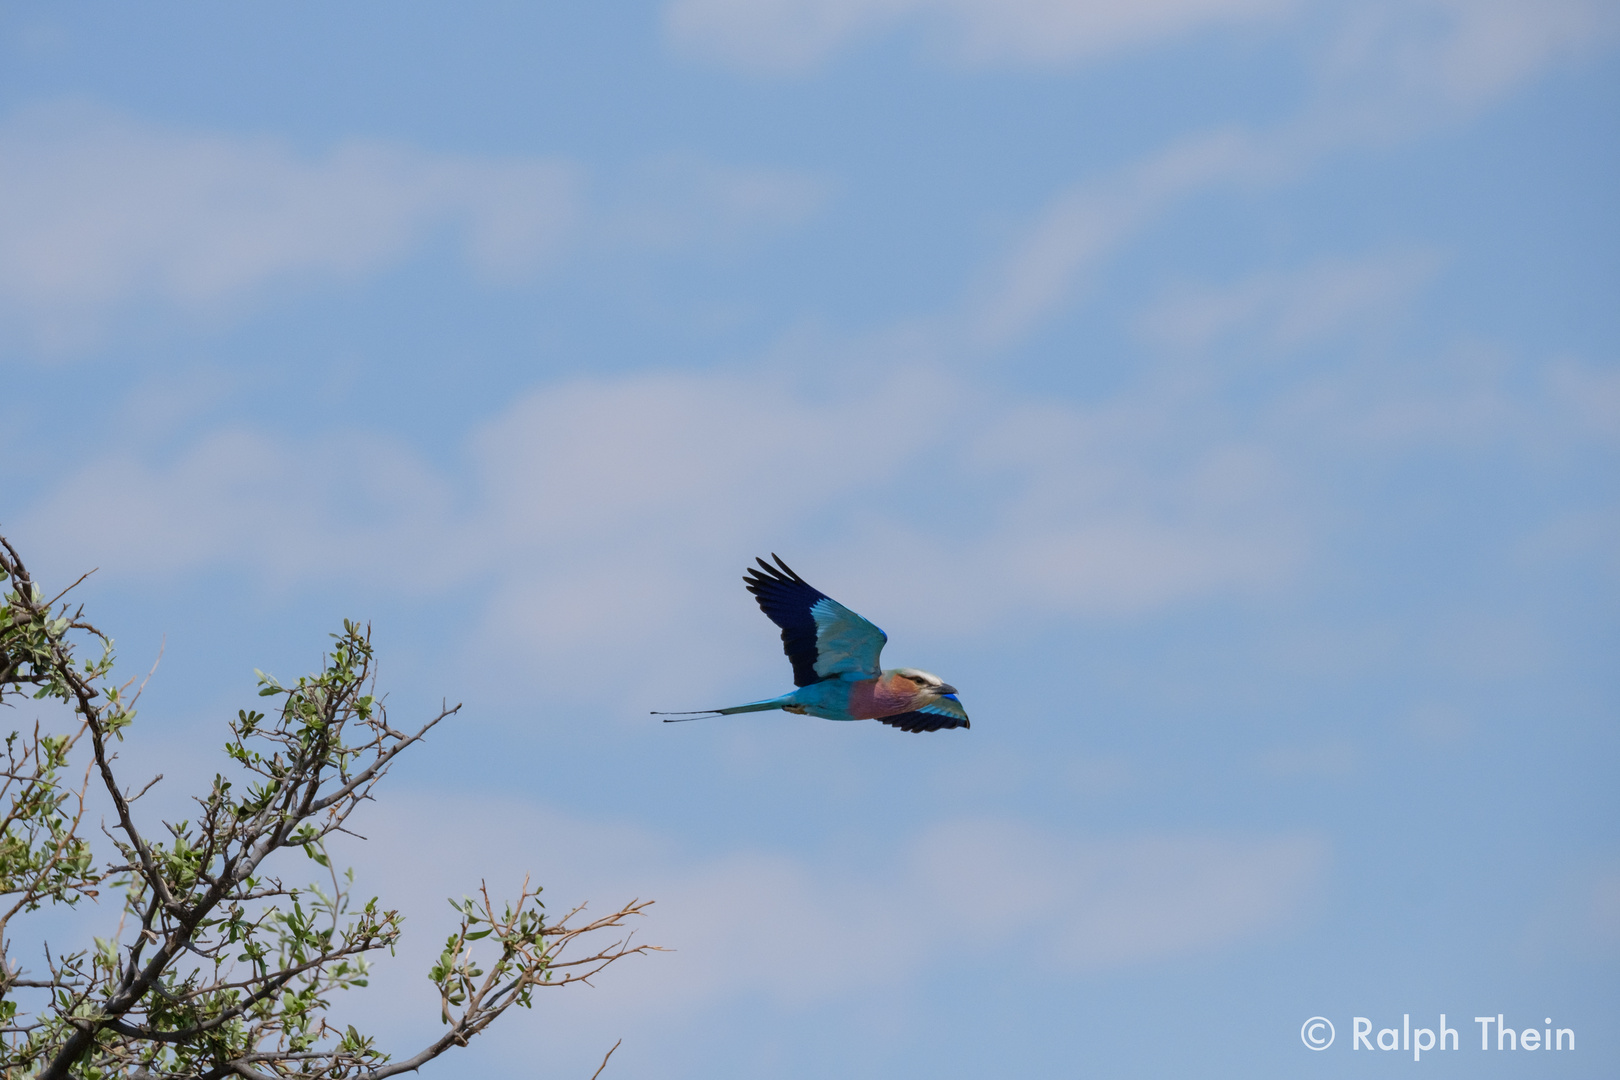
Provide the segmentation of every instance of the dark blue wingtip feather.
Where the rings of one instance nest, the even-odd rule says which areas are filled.
[[[761,609],[781,630],[784,649],[793,667],[795,684],[802,687],[822,680],[815,670],[817,655],[817,628],[812,612],[814,605],[826,597],[791,570],[780,557],[772,553],[777,565],[773,566],[761,558],[755,558],[759,568],[749,568],[744,578],[747,589],[754,594]]]
[[[941,697],[960,703],[958,696],[953,693],[949,694],[940,695]]]
[[[972,726],[967,718],[919,710],[877,719],[882,724],[892,726],[909,733],[931,732],[952,729],[968,729]]]

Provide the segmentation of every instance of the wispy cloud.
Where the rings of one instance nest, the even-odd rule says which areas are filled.
[[[1289,167],[1284,149],[1243,132],[1227,131],[1193,137],[1098,180],[1084,182],[1053,198],[987,279],[970,317],[976,337],[989,346],[1005,346],[1073,298],[1092,272],[1150,222],[1187,196],[1215,185],[1259,181]]]
[[[124,575],[170,575],[212,565],[242,566],[270,585],[340,580],[392,589],[444,589],[493,574],[483,619],[487,638],[529,663],[592,671],[628,649],[644,656],[649,681],[662,663],[684,671],[734,672],[720,655],[747,617],[744,606],[721,602],[706,582],[734,578],[737,558],[834,523],[846,543],[823,553],[821,565],[873,603],[900,603],[943,625],[984,628],[1018,611],[1108,614],[1148,610],[1215,593],[1266,587],[1298,562],[1300,539],[1284,508],[1288,483],[1265,453],[1211,431],[1166,447],[1163,435],[1190,430],[1180,412],[1195,403],[1173,396],[1088,408],[987,397],[933,366],[870,371],[866,383],[828,393],[776,375],[656,374],[574,382],[535,389],[470,434],[460,466],[445,471],[385,438],[349,432],[297,439],[248,430],[217,430],[164,454],[125,450],[87,463],[17,524],[58,558]],[[949,594],[908,598],[895,590],[897,577],[953,581]],[[935,526],[943,507],[978,507],[944,531]],[[718,632],[694,637],[676,631],[700,616]]]
[[[1209,27],[1275,17],[1295,6],[1294,0],[1144,0],[1126,5],[1101,0],[674,0],[665,11],[667,33],[677,49],[746,71],[780,73],[806,71],[859,40],[908,24],[918,24],[939,37],[950,54],[966,64],[1048,65],[1092,58]]]
[[[1144,337],[1158,344],[1186,350],[1203,350],[1220,340],[1236,337],[1249,346],[1259,343],[1278,350],[1290,350],[1338,336],[1351,325],[1377,325],[1405,304],[1441,269],[1442,257],[1431,251],[1399,251],[1355,259],[1333,259],[1284,271],[1265,271],[1221,287],[1178,287],[1142,316],[1139,325]]]
[[[274,589],[330,582],[426,595],[479,581],[481,641],[537,675],[606,671],[615,656],[638,655],[638,680],[615,677],[617,691],[632,698],[677,673],[695,697],[727,691],[758,620],[728,589],[740,557],[777,547],[785,535],[841,537],[789,554],[875,618],[888,609],[954,633],[988,633],[1008,619],[1134,616],[1221,595],[1265,595],[1305,572],[1331,503],[1321,483],[1339,460],[1498,444],[1542,456],[1563,446],[1609,445],[1616,439],[1611,374],[1573,364],[1550,366],[1536,386],[1509,385],[1501,368],[1463,355],[1451,363],[1341,368],[1309,376],[1245,418],[1226,417],[1201,382],[1166,378],[1094,405],[1036,400],[989,391],[933,363],[870,369],[858,387],[811,388],[781,371],[643,374],[539,386],[470,432],[456,464],[435,466],[393,439],[351,430],[298,438],[249,429],[218,429],[161,452],[132,445],[90,460],[14,523],[67,568],[99,565],[117,577],[172,576],[218,565],[241,567]],[[949,590],[912,589],[915,580],[951,582]],[[1336,295],[1337,270],[1322,275]]]
[[[1048,67],[1066,65],[1169,42],[1212,28],[1275,25],[1290,21],[1319,75],[1365,98],[1367,70],[1377,69],[1392,103],[1416,93],[1468,104],[1496,94],[1552,63],[1602,45],[1620,31],[1620,15],[1604,0],[1401,0],[1351,4],[1301,0],[1146,0],[1128,5],[1097,0],[672,0],[664,10],[665,33],[676,50],[736,69],[761,74],[801,73],[814,69],[839,52],[886,33],[915,28],[937,41],[943,54],[962,66]]]
[[[560,994],[544,1002],[554,1025],[560,1016],[584,1021],[583,1030],[567,1027],[595,1046],[605,1024],[643,1040],[657,1031],[676,1055],[692,1053],[694,1019],[751,999],[791,1013],[833,1001],[925,996],[922,978],[970,959],[1037,977],[1118,970],[1194,956],[1298,928],[1331,861],[1325,840],[1308,834],[1153,833],[1116,836],[1071,835],[1015,819],[946,821],[899,840],[880,868],[851,866],[846,859],[747,849],[694,859],[670,839],[643,829],[578,820],[525,803],[443,798],[416,792],[385,818],[357,823],[371,840],[346,856],[361,860],[361,881],[405,909],[415,927],[393,969],[413,976],[435,955],[444,896],[460,896],[497,865],[513,880],[490,882],[498,892],[531,871],[547,884],[548,907],[558,909],[589,897],[599,905],[645,895],[658,900],[637,937],[674,950],[617,967],[602,979],[613,986],[614,1015],[589,1019],[590,1005]],[[380,1018],[435,1014],[431,988],[391,978],[388,990],[367,995],[363,1008]],[[460,827],[468,819],[486,823],[475,831]]]
[[[71,476],[38,510],[38,528],[56,541],[67,543],[74,558],[87,557],[115,572],[136,571],[167,577],[224,561],[253,567],[262,580],[275,586],[333,575],[379,576],[399,586],[409,585],[411,561],[430,548],[445,544],[451,494],[444,478],[408,450],[388,440],[363,434],[330,434],[297,441],[250,430],[221,430],[203,434],[174,454],[144,458],[122,454],[101,458]],[[120,538],[105,546],[91,534]]]
[[[307,289],[324,282],[355,280],[413,256],[438,239],[451,239],[474,274],[496,281],[523,280],[578,246],[601,250],[736,249],[748,241],[802,224],[825,201],[827,183],[791,171],[736,166],[685,158],[642,166],[614,196],[588,187],[583,169],[567,161],[534,157],[480,158],[430,153],[404,146],[350,140],[321,153],[303,153],[277,140],[159,128],[80,103],[35,106],[0,121],[0,334],[58,353],[95,344],[116,315],[143,308],[215,317],[250,307],[275,288]]]
[[[989,348],[1002,348],[1084,295],[1091,278],[1114,255],[1188,200],[1215,190],[1278,188],[1335,154],[1384,145],[1462,118],[1554,65],[1612,46],[1620,37],[1620,9],[1590,0],[1565,0],[1545,5],[1508,0],[1476,5],[1438,0],[1424,3],[1360,7],[1330,14],[1331,34],[1311,48],[1314,88],[1291,119],[1267,129],[1226,128],[1190,134],[1141,159],[1079,182],[1052,197],[975,291],[967,318],[975,337]],[[1404,272],[1422,276],[1421,255],[1413,255]],[[1354,282],[1341,274],[1343,289],[1369,288],[1373,281]],[[1243,296],[1224,297],[1227,307],[1244,305]],[[1266,284],[1251,281],[1249,288],[1266,291]],[[1393,268],[1378,272],[1388,281]],[[1325,281],[1316,288],[1325,299]]]
[[[143,300],[203,312],[240,303],[264,286],[296,278],[348,279],[400,258],[442,226],[453,230],[473,268],[496,277],[523,273],[556,252],[577,212],[578,170],[560,161],[454,159],[376,143],[347,143],[319,155],[304,155],[277,141],[164,130],[78,104],[25,109],[0,124],[0,311],[48,346],[71,347],[93,338],[106,312]]]
[[[643,250],[706,250],[726,252],[804,224],[825,205],[833,187],[827,180],[791,170],[725,165],[689,156],[676,156],[645,163],[628,171],[615,195],[601,199],[600,222],[592,229],[607,248],[624,247]]]
[[[1470,108],[1499,96],[1554,65],[1611,47],[1620,33],[1620,10],[1604,0],[1421,0],[1347,5],[1317,64],[1323,86],[1342,106],[1352,109],[1376,108],[1388,123],[1403,116],[1423,123],[1435,108]]]

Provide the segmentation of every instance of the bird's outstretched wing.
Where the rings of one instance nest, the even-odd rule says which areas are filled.
[[[970,728],[970,722],[964,709],[954,697],[947,696],[935,700],[918,710],[879,718],[880,722],[913,733],[959,728]]]
[[[879,657],[887,637],[879,628],[806,583],[773,553],[775,567],[758,558],[760,569],[750,569],[743,579],[764,613],[781,628],[784,650],[792,665],[796,686],[805,686],[848,672],[871,678],[879,676]]]

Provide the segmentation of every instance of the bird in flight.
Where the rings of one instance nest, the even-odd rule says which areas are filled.
[[[777,710],[841,721],[873,719],[911,733],[970,727],[969,719],[957,696],[956,689],[930,673],[913,668],[879,669],[879,657],[887,638],[883,630],[809,585],[773,553],[775,567],[758,558],[759,569],[750,568],[744,579],[766,616],[780,628],[785,652],[793,668],[795,691],[770,699],[730,707],[683,713],[654,713],[685,718]]]

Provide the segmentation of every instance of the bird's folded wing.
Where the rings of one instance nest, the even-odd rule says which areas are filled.
[[[949,696],[935,700],[917,710],[878,718],[880,722],[912,733],[959,728],[971,728],[966,712],[955,698]]]
[[[879,673],[879,658],[887,637],[879,628],[809,585],[773,554],[777,566],[756,559],[762,569],[750,569],[744,580],[765,614],[781,629],[785,652],[793,667],[795,685],[803,686],[846,673],[875,678]]]

